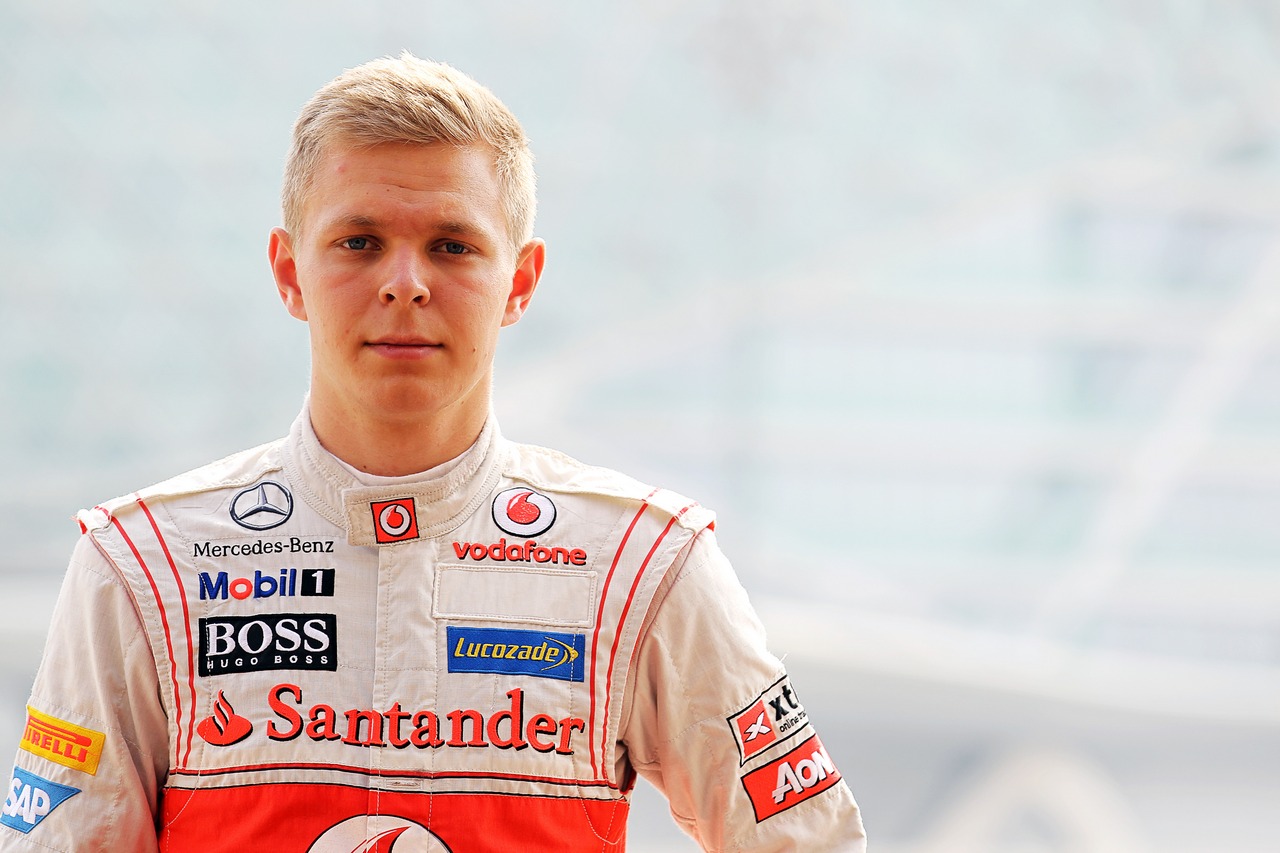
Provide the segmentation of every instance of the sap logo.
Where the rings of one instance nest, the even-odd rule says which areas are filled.
[[[495,497],[492,507],[492,513],[495,524],[506,533],[522,537],[535,537],[550,529],[556,518],[556,509],[554,503],[547,496],[524,487],[517,487],[504,490]]]
[[[752,803],[758,823],[811,798],[836,785],[842,778],[815,734],[787,754],[745,775],[742,781]]]
[[[318,670],[337,671],[336,615],[330,614],[301,614],[283,613],[246,617],[232,616],[200,619],[200,675],[207,676],[270,670]]]
[[[256,569],[252,579],[245,577],[231,578],[226,571],[215,573],[199,572],[200,600],[225,600],[229,597],[239,600],[254,598],[308,596],[334,596],[336,570],[332,568],[281,568],[278,578]]]
[[[0,814],[0,823],[27,834],[56,808],[72,796],[80,793],[80,789],[50,781],[19,767],[14,767],[7,798]]]
[[[740,764],[745,764],[748,759],[774,745],[787,740],[800,732],[808,721],[807,713],[800,703],[788,678],[784,675],[756,698],[748,707],[727,719],[740,751]]]
[[[448,670],[454,672],[517,674],[579,682],[585,680],[585,635],[509,629],[472,628],[448,626],[447,630]]]
[[[28,717],[23,737],[20,744],[21,748],[33,754],[75,770],[95,776],[105,739],[104,734],[42,713],[27,705]]]

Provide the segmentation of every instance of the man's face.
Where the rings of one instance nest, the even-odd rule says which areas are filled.
[[[493,154],[484,146],[414,145],[394,143],[361,149],[332,148],[319,163],[303,211],[300,235],[273,230],[269,254],[281,296],[292,315],[309,323],[312,354],[312,404],[335,416],[409,422],[439,416],[443,423],[475,424],[487,414],[492,363],[500,327],[518,321],[540,276],[544,250],[539,240],[518,249],[512,245],[503,213]]]

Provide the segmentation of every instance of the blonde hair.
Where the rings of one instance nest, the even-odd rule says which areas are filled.
[[[292,144],[285,167],[282,200],[285,229],[294,234],[300,234],[302,211],[316,169],[328,145],[363,147],[392,142],[419,144],[488,145],[494,152],[501,197],[510,237],[517,248],[532,240],[536,201],[533,157],[520,122],[494,94],[468,76],[446,64],[421,59],[405,51],[398,58],[384,57],[345,71],[321,89],[306,103],[294,125]]]

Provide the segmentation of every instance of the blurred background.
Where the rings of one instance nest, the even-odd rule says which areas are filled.
[[[405,49],[459,66],[493,89],[523,120],[539,161],[539,232],[549,243],[549,265],[532,312],[505,336],[495,404],[505,432],[694,496],[719,512],[718,530],[834,759],[860,799],[874,851],[894,853],[1041,851],[1276,851],[1280,820],[1280,5],[1262,0],[834,0],[590,2],[256,2],[0,0],[0,629],[0,743],[16,744],[53,597],[76,535],[73,511],[285,432],[307,387],[307,332],[279,307],[264,255],[291,123],[303,101],[341,69]],[[653,789],[641,786],[631,832],[637,853],[691,850]]]

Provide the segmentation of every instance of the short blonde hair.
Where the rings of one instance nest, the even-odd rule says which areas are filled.
[[[399,57],[377,59],[348,70],[320,89],[304,106],[294,126],[292,146],[286,163],[282,195],[284,225],[291,234],[300,233],[303,208],[315,170],[329,145],[364,147],[393,142],[417,144],[487,145],[494,150],[496,170],[509,234],[517,249],[532,239],[536,204],[535,179],[532,154],[520,122],[494,94],[468,76],[446,64],[420,59],[406,51]]]

